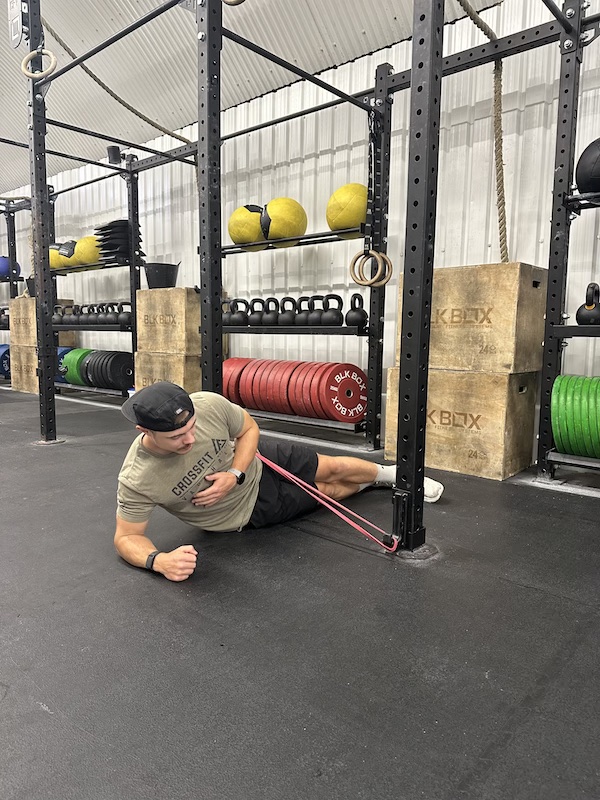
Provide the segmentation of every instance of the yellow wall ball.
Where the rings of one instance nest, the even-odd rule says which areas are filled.
[[[366,222],[368,189],[365,185],[358,183],[349,183],[336,190],[331,196],[328,202],[326,212],[327,223],[332,231],[358,227]],[[350,239],[359,237],[360,233],[342,234],[340,238]]]
[[[79,265],[98,264],[101,257],[99,242],[96,236],[86,236],[78,240],[75,246],[72,260]]]
[[[49,251],[49,261],[51,269],[60,269],[66,267],[67,265],[66,261],[62,255],[61,256],[58,250],[59,244],[55,244],[50,246]]]
[[[228,232],[231,239],[235,244],[242,245],[247,243],[264,241],[265,237],[263,235],[261,227],[261,214],[263,210],[261,206],[249,204],[238,208],[231,215],[228,222]],[[249,251],[256,251],[265,249],[268,245],[266,244],[242,248]]]
[[[305,235],[308,222],[306,213],[300,203],[290,198],[283,197],[274,199],[267,203],[261,216],[261,223],[263,234],[269,240]],[[297,241],[274,243],[274,247],[290,247],[296,245]]]

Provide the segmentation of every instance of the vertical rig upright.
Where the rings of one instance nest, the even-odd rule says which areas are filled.
[[[401,347],[398,395],[397,475],[393,503],[393,529],[404,549],[414,550],[425,542],[425,529],[423,525],[425,439],[430,329],[439,146],[444,10],[444,0],[414,0],[410,115],[409,153]]]
[[[383,253],[387,252],[390,157],[393,96],[389,90],[390,79],[393,74],[392,64],[384,63],[377,67],[372,111],[369,116],[370,179],[371,205],[371,217],[369,224],[371,239],[370,245],[374,251]],[[378,321],[369,327],[367,408],[373,410],[367,414],[366,431],[366,440],[375,449],[379,449],[381,444],[382,371],[383,367],[383,342],[382,331],[385,302],[385,293],[383,287],[372,287],[370,295],[369,319]],[[365,250],[370,248],[365,239]]]
[[[551,421],[551,398],[554,381],[561,370],[563,340],[553,335],[553,327],[562,324],[566,289],[571,212],[565,201],[571,190],[573,179],[580,75],[583,52],[583,44],[581,35],[583,9],[579,0],[568,0],[563,9],[570,29],[564,28],[560,40],[561,62],[558,101],[558,115],[554,170],[553,199],[543,355],[539,435],[538,450],[538,476],[552,479],[555,467],[547,458],[553,444]]]
[[[201,305],[201,364],[203,389],[220,393],[222,388],[222,364],[223,356],[221,311],[222,273],[221,251],[220,124],[220,90],[222,35],[222,0],[197,0],[196,12],[198,43],[198,132],[197,175],[199,199],[199,214],[200,236],[199,242]]]
[[[33,255],[36,296],[40,422],[42,441],[46,443],[56,442],[56,425],[54,380],[57,370],[57,358],[51,318],[54,294],[49,262],[50,227],[52,218],[47,183],[45,136],[46,132],[46,118],[45,95],[48,87],[38,87],[34,77],[29,82],[28,113],[29,150],[30,160],[32,229],[33,233]],[[29,39],[31,52],[42,49],[44,41],[39,0],[29,0]],[[39,53],[32,61],[30,68],[33,73],[42,71],[42,57]]]
[[[8,252],[9,262],[9,272],[10,294],[11,299],[16,297],[18,293],[18,289],[17,280],[18,276],[16,268],[17,261],[16,244],[15,213],[12,203],[9,201],[5,203],[4,214],[6,219]]]

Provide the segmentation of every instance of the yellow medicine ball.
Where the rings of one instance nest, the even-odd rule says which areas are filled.
[[[100,262],[101,254],[99,242],[96,236],[86,236],[78,240],[75,246],[72,259],[79,265],[97,264]]]
[[[263,210],[261,206],[249,204],[238,208],[231,215],[228,222],[228,232],[231,239],[235,244],[242,245],[247,243],[265,241],[261,227],[261,214]],[[264,245],[242,248],[249,251],[258,251],[267,248],[266,242]]]
[[[63,268],[67,266],[67,260],[59,253],[58,249],[60,246],[59,242],[50,246],[49,251],[49,261],[51,269],[59,269]]]
[[[332,231],[358,227],[366,222],[368,190],[366,186],[359,183],[349,183],[336,190],[331,196],[328,202],[326,212],[327,223]],[[342,234],[340,238],[348,239],[360,237],[360,233]]]
[[[301,205],[295,200],[283,197],[272,200],[265,205],[261,218],[262,232],[266,239],[271,240],[296,236],[302,236],[306,231],[308,222],[306,213]],[[296,245],[297,241],[274,243],[274,247],[290,247]]]

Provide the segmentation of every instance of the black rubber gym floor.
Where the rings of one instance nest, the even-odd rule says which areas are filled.
[[[412,563],[382,553],[326,510],[286,526],[247,534],[203,534],[159,512],[149,530],[158,546],[170,548],[192,541],[201,554],[197,573],[179,585],[124,564],[113,550],[115,483],[119,465],[135,432],[116,410],[57,400],[58,430],[66,444],[39,446],[38,398],[0,391],[0,450],[2,461],[0,512],[0,793],[2,800],[376,800],[596,800],[600,795],[599,611],[600,505],[598,499],[531,486],[436,474],[447,484],[443,500],[426,509],[428,541],[440,549],[435,559]],[[370,490],[352,499],[350,506],[387,529],[391,524],[391,491]]]

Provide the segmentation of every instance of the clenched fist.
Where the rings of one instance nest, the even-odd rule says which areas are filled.
[[[192,545],[183,545],[170,552],[161,553],[156,556],[153,567],[155,571],[162,573],[166,578],[172,581],[182,581],[187,579],[194,571],[196,566],[198,553]]]

